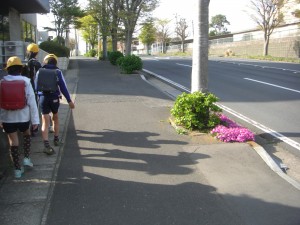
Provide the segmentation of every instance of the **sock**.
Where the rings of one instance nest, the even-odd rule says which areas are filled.
[[[24,135],[23,138],[23,143],[24,157],[29,158],[31,146],[31,136],[27,135]]]
[[[59,136],[54,136],[54,141],[59,141]]]
[[[48,140],[44,140],[44,144],[45,148],[49,148],[50,146],[49,141]]]
[[[19,163],[19,158],[20,154],[19,153],[18,146],[12,146],[10,147],[11,155],[15,169],[17,170],[21,170],[20,161]]]

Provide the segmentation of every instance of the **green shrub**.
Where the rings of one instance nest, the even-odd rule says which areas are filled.
[[[122,57],[117,60],[117,64],[120,68],[122,73],[129,74],[130,74],[137,70],[141,70],[143,65],[142,62],[141,58],[137,56],[133,55],[128,55],[123,57]]]
[[[41,49],[49,53],[54,54],[58,57],[69,57],[70,53],[70,49],[64,46],[59,45],[57,42],[51,41],[46,41],[44,42],[43,42],[39,45],[40,49]]]
[[[220,119],[217,113],[223,111],[218,107],[214,103],[218,101],[217,97],[211,93],[207,93],[207,94],[199,92],[195,92],[191,94],[184,93],[178,96],[171,111],[171,113],[174,117],[176,124],[181,125],[187,129],[192,130],[198,130],[207,132],[209,129],[213,128],[220,123]]]
[[[117,51],[113,52],[109,52],[108,54],[108,58],[112,65],[117,65],[117,61],[119,58],[124,56],[120,51]]]
[[[95,57],[97,54],[97,50],[93,49],[91,49],[87,52],[86,56],[91,57]]]

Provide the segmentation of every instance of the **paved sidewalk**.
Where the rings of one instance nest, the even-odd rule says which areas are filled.
[[[270,160],[265,152],[258,146],[252,147],[248,144],[244,143],[222,143],[195,136],[195,137],[186,138],[191,142],[183,148],[197,164],[196,167],[199,174],[203,175],[210,185],[216,188],[215,192],[223,197],[228,204],[241,218],[247,224],[273,225],[274,224],[297,225],[300,220],[300,189],[297,189],[297,182],[291,184],[286,180],[289,179],[282,174]],[[55,184],[57,171],[61,158],[64,146],[54,148],[58,154],[49,157],[42,152],[43,144],[40,134],[32,139],[32,153],[31,157],[35,167],[30,171],[25,171],[24,177],[18,180],[14,179],[12,172],[5,179],[1,181],[0,192],[0,225],[10,225],[25,224],[32,225],[45,224],[45,220]],[[71,59],[69,69],[65,74],[65,76],[69,91],[72,93],[72,99],[76,99],[76,93],[79,71],[77,59]],[[60,137],[65,138],[66,127],[70,116],[70,110],[64,99],[61,105],[60,110]],[[112,76],[118,76],[117,69],[106,62],[100,62],[105,72]],[[148,82],[155,86],[152,91],[157,92],[156,87],[165,88],[163,84],[159,84],[150,79]],[[167,90],[169,95],[176,95],[175,90]],[[162,110],[164,114],[168,108],[161,107],[156,110]],[[198,155],[204,155],[208,157],[199,159]],[[274,218],[275,222],[273,221],[265,222],[269,218]],[[103,82],[110,82],[108,75]],[[126,113],[130,114],[130,109],[128,105]],[[274,166],[275,172],[268,166]],[[143,115],[141,114],[139,120],[142,120]],[[135,79],[141,79],[137,75]],[[149,85],[145,81],[143,85]],[[139,97],[131,95],[131,98]],[[173,135],[179,135],[175,131]],[[109,105],[109,99],[106,104]],[[123,82],[121,78],[119,82]],[[262,154],[262,158],[258,153]],[[124,85],[131,85],[127,83]],[[160,132],[167,132],[163,130]]]

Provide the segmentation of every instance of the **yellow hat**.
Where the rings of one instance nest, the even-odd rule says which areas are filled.
[[[44,61],[44,62],[50,58],[54,58],[58,63],[58,59],[56,55],[52,54],[49,54],[45,56]]]
[[[20,58],[16,56],[14,56],[10,57],[7,61],[7,64],[6,69],[12,66],[18,65],[19,66],[23,66],[23,65]]]
[[[33,43],[29,44],[27,47],[27,51],[35,53],[39,52],[39,48],[37,44]]]

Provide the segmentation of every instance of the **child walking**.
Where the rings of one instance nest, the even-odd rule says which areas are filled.
[[[30,122],[32,123],[32,127],[35,129],[38,127],[39,121],[38,109],[36,103],[35,95],[29,78],[25,77],[21,75],[23,65],[20,58],[13,56],[8,59],[6,69],[8,71],[8,75],[4,76],[3,80],[9,81],[22,80],[25,82],[25,88],[26,100],[27,104],[24,108],[15,110],[8,110],[1,108],[0,111],[0,125],[8,135],[11,157],[12,158],[15,170],[14,171],[15,178],[20,178],[24,172],[24,166],[33,167],[33,164],[30,158],[31,144]],[[24,152],[23,165],[21,165],[20,160],[19,143],[18,130],[23,134],[23,148]]]
[[[39,99],[39,103],[42,115],[42,136],[44,144],[44,148],[43,152],[48,155],[55,154],[55,150],[51,146],[49,142],[49,133],[50,113],[52,113],[52,118],[54,133],[54,137],[53,142],[54,146],[60,146],[59,133],[59,121],[58,112],[60,104],[61,93],[63,94],[67,101],[71,109],[75,108],[75,106],[71,99],[61,70],[57,67],[57,63],[58,59],[54,54],[48,54],[44,59],[44,64],[43,68],[38,71],[36,75],[35,84],[36,90],[40,90],[39,83],[39,77],[40,75],[42,80],[41,72],[42,74],[43,69],[52,70],[56,71],[56,76],[57,82],[56,80],[55,87],[57,84],[57,91],[38,91]]]

